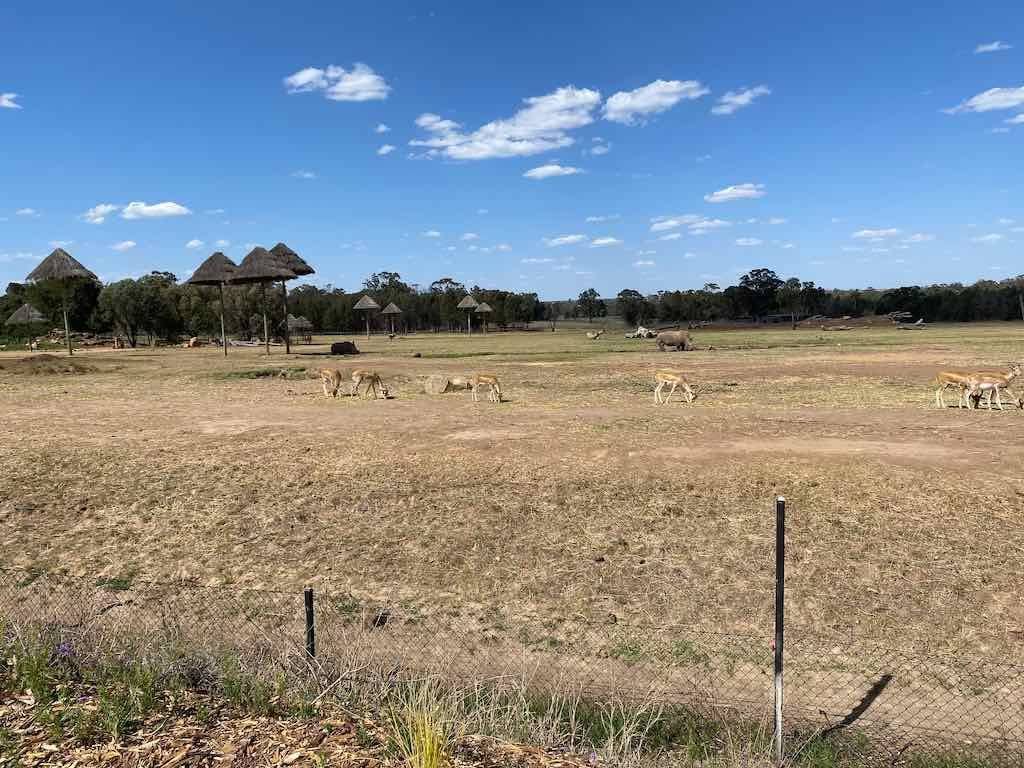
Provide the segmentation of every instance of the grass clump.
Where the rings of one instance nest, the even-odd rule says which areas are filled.
[[[444,768],[451,763],[453,749],[457,740],[464,733],[456,694],[452,688],[435,679],[428,679],[403,685],[398,688],[386,717],[392,748],[408,768]]]

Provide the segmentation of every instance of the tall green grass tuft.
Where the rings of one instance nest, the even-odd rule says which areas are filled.
[[[457,740],[463,733],[462,720],[460,716],[457,692],[449,686],[433,678],[400,685],[394,693],[394,700],[387,710],[387,723],[393,748],[408,768],[444,768],[451,764],[452,752]]]

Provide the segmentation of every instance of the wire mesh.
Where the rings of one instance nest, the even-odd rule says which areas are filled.
[[[351,676],[367,670],[390,679],[438,675],[471,685],[512,679],[539,695],[572,692],[595,701],[654,703],[751,723],[770,721],[772,702],[772,652],[768,630],[764,636],[696,632],[685,626],[561,623],[556,626],[510,614],[490,613],[487,622],[464,615],[425,616],[411,609],[366,606],[347,593],[327,588],[315,593],[317,660],[329,659]],[[908,755],[964,756],[1001,765],[1024,765],[1024,666],[952,655],[917,655],[856,640],[838,641],[788,629],[785,676],[787,748],[791,754],[825,740],[872,761],[893,762]],[[304,659],[306,638],[303,593],[108,579],[81,579],[32,570],[0,569],[0,615],[7,624],[60,629],[60,635],[104,653],[147,653],[149,649],[172,647],[241,655],[261,650],[281,658]]]

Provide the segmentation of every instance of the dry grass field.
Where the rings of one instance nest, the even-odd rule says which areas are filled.
[[[370,603],[388,602],[435,615],[466,613],[485,626],[504,610],[557,632],[575,622],[685,623],[697,630],[770,635],[774,496],[789,498],[788,616],[791,628],[869,638],[908,649],[961,649],[975,655],[1024,660],[1024,412],[936,410],[929,378],[942,366],[995,366],[1023,358],[1024,326],[1001,324],[935,327],[917,333],[870,327],[841,333],[780,329],[694,333],[702,352],[658,353],[653,342],[607,337],[593,343],[576,330],[464,336],[422,334],[393,341],[356,339],[364,354],[356,360],[324,357],[327,338],[290,356],[247,349],[158,349],[83,351],[73,358],[82,371],[23,362],[24,353],[0,354],[0,563],[78,574],[285,589],[328,583]],[[394,399],[324,398],[318,382],[296,371],[324,366],[376,368],[390,385]],[[427,396],[422,383],[429,373],[467,374],[492,370],[503,380],[507,403],[472,402],[469,392]],[[668,365],[683,368],[699,386],[697,401],[654,407],[653,370]],[[292,375],[248,378],[263,369],[289,369]]]

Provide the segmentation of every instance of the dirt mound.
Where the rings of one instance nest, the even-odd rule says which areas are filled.
[[[9,361],[0,361],[0,370],[10,373],[26,375],[69,375],[91,373],[97,370],[95,366],[69,357],[58,357],[54,355],[45,353]]]

